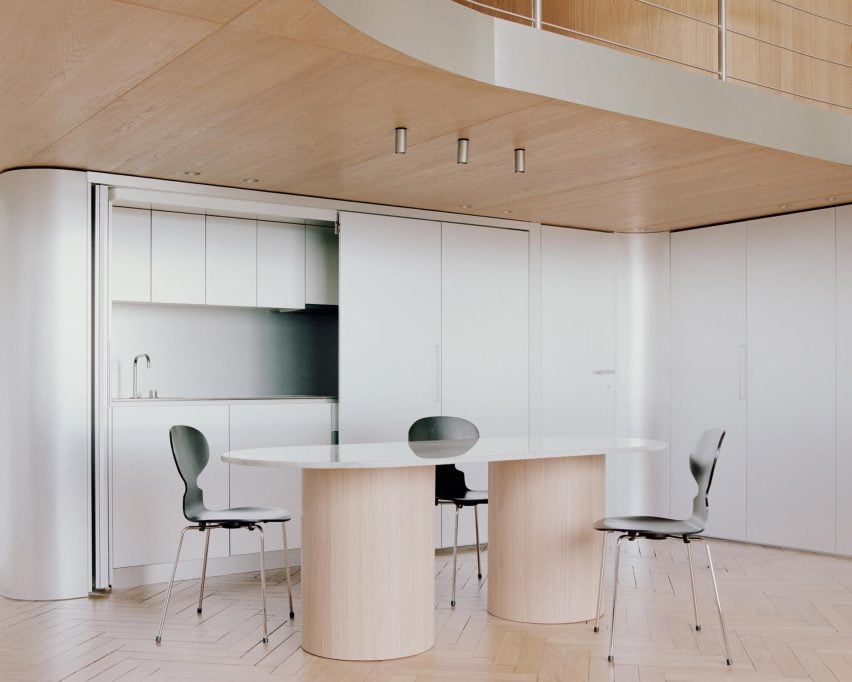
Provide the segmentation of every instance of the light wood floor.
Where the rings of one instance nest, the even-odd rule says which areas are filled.
[[[702,561],[697,561],[697,585],[703,630],[694,633],[684,544],[671,542],[628,544],[622,568],[615,665],[607,664],[608,617],[596,636],[590,624],[533,626],[491,618],[485,611],[487,580],[477,582],[474,552],[461,553],[457,608],[450,610],[451,555],[437,556],[437,644],[431,651],[411,658],[377,663],[349,663],[315,658],[300,650],[300,606],[299,573],[295,573],[296,621],[289,623],[283,571],[270,572],[270,644],[260,645],[259,580],[257,573],[210,579],[203,617],[195,615],[198,581],[177,583],[161,647],[153,642],[162,602],[164,585],[121,590],[109,596],[59,602],[17,602],[0,599],[0,680],[270,680],[323,680],[417,682],[437,680],[611,680],[643,682],[733,680],[760,682],[783,680],[852,680],[852,560],[719,541],[712,544],[735,665],[726,671],[708,572]]]

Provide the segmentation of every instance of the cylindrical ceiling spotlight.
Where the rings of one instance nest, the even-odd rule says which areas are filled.
[[[525,148],[516,148],[514,151],[514,173],[525,173]]]
[[[457,164],[467,164],[469,156],[469,139],[465,138],[458,138],[457,155]]]
[[[397,154],[405,154],[407,149],[407,128],[403,127],[397,127],[395,130],[395,147],[394,152]]]

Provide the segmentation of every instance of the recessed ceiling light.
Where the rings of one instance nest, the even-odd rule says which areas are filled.
[[[636,231],[639,232],[647,232],[648,230],[648,228],[637,228]]]
[[[463,209],[468,209],[472,208],[472,205],[464,204],[459,207]]]
[[[248,177],[250,178],[244,178],[241,180],[245,183],[250,183],[254,184],[259,182],[259,178],[252,178]]]
[[[201,175],[201,172],[196,170],[186,170],[182,173],[186,176],[191,176],[196,177]]]
[[[789,209],[793,207],[793,204],[789,204],[783,204],[779,207],[782,209]]]
[[[838,197],[837,197],[831,196],[833,197],[828,197],[824,200],[827,202],[834,202],[838,200]]]
[[[513,210],[512,209],[508,209],[503,211],[504,214],[512,214],[513,212]]]

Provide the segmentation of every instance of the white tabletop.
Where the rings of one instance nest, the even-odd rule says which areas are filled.
[[[389,467],[430,466],[438,464],[482,462],[582,456],[657,451],[667,448],[666,442],[636,438],[577,437],[502,437],[479,439],[475,444],[459,441],[384,442],[335,445],[272,447],[230,451],[222,455],[222,461],[240,465],[305,469],[378,468]]]

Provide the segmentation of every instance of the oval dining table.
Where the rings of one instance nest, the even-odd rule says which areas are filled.
[[[581,437],[501,437],[479,439],[472,446],[455,441],[387,442],[310,446],[269,447],[226,452],[221,459],[233,465],[294,468],[302,470],[302,648],[321,657],[346,660],[382,660],[410,656],[430,649],[435,641],[434,534],[435,464],[488,462],[488,612],[499,618],[526,623],[570,623],[594,619],[603,534],[593,531],[593,522],[605,514],[605,456],[663,450],[668,446],[661,441],[633,438]]]

